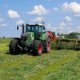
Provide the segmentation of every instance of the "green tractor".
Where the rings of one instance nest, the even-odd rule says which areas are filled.
[[[19,54],[21,52],[30,52],[35,55],[41,55],[44,51],[46,53],[50,52],[51,44],[50,40],[51,42],[50,38],[51,37],[49,37],[44,25],[34,24],[35,25],[29,24],[25,24],[27,25],[21,24],[23,25],[20,25],[22,28],[22,33],[20,38],[15,38],[10,41],[9,50],[11,54]],[[19,26],[18,27],[17,25],[17,29],[19,29]]]

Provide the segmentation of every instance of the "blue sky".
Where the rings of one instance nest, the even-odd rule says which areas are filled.
[[[15,37],[20,36],[21,32],[21,29],[17,31],[16,26],[22,23],[42,23],[40,22],[44,21],[47,29],[53,31],[57,32],[56,33],[60,32],[58,33],[65,33],[76,32],[80,32],[80,0],[0,0],[0,37],[6,36],[7,37]]]

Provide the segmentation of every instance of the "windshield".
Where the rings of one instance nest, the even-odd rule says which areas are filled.
[[[43,30],[44,30],[42,26],[27,26],[24,28],[24,32],[43,32]]]

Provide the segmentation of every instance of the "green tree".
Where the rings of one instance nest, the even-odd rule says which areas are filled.
[[[71,39],[78,39],[78,35],[77,37],[78,33],[73,32],[71,33],[67,36]]]

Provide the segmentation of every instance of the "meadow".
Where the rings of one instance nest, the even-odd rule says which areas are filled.
[[[33,56],[26,53],[22,54],[21,53],[17,55],[11,55],[9,52],[9,46],[8,48],[10,40],[11,39],[0,39],[0,80],[80,80],[80,51],[70,50],[63,50],[65,49],[59,50],[55,50],[53,49],[49,52],[51,53],[45,53],[40,56]]]

